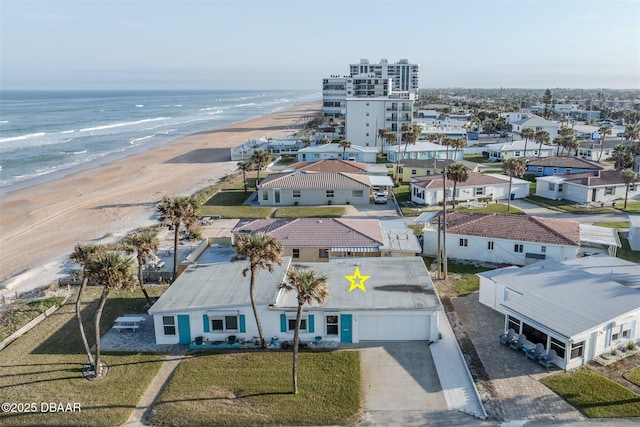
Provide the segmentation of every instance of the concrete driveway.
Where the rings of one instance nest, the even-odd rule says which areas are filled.
[[[400,217],[397,210],[397,205],[393,200],[389,200],[387,204],[380,204],[358,205],[349,205],[347,211],[343,218],[357,218],[361,219],[374,218],[382,220],[395,219],[401,218]]]

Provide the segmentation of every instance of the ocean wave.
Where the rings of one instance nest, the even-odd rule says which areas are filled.
[[[74,130],[65,130],[67,131],[62,131],[58,133],[63,134],[73,133],[76,131]]]
[[[7,124],[10,122],[7,120],[0,120],[0,124]]]
[[[90,132],[94,131],[110,129],[119,127],[130,126],[145,123],[169,119],[171,117],[157,117],[159,118],[154,118],[141,120],[132,122],[125,122],[117,123],[109,125],[105,125],[99,126],[80,129],[79,132]]]
[[[154,137],[155,135],[155,134],[153,135],[149,135],[142,137],[130,139],[129,142],[130,144],[134,144],[138,142],[146,140]]]
[[[235,107],[239,107],[252,106],[257,104],[255,103],[245,103],[243,104],[239,104],[233,106]]]
[[[174,104],[176,105],[172,105],[175,107],[182,107],[182,104]]]
[[[136,104],[135,107],[140,108],[144,107],[144,105],[142,104]]]
[[[34,138],[41,137],[45,135],[45,132],[37,132],[39,133],[34,133],[17,136],[12,137],[0,138],[0,143],[10,142],[24,140]]]

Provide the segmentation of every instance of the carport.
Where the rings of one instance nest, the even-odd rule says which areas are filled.
[[[385,191],[388,195],[389,190],[394,186],[393,182],[388,175],[382,176],[370,175],[369,178],[372,189],[378,189],[381,191]]]

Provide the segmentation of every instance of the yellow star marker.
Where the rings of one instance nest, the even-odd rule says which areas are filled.
[[[355,269],[354,275],[350,276],[343,276],[352,283],[350,284],[349,292],[353,291],[356,288],[360,288],[363,292],[367,292],[363,283],[371,277],[369,276],[364,276],[360,274],[358,266]]]

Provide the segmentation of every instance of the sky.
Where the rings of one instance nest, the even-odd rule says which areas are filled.
[[[420,64],[420,88],[468,87],[473,88],[640,88],[640,0],[410,0],[256,0],[0,0],[0,89],[66,90],[73,89],[270,89],[321,90],[322,77],[348,74],[350,65],[366,58],[373,64],[387,58],[392,63],[404,59]]]

